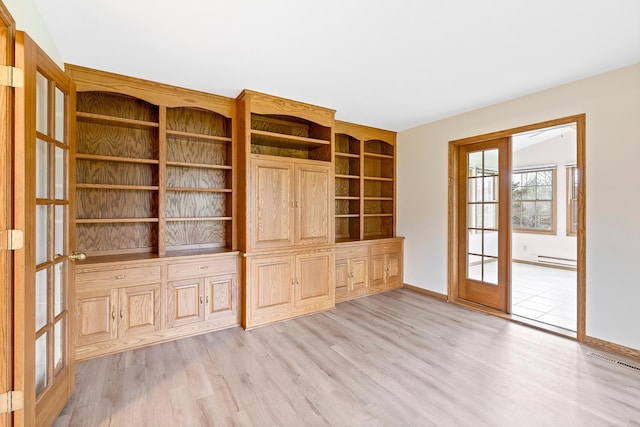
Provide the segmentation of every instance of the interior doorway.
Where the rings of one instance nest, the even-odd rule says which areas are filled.
[[[512,151],[511,189],[511,314],[522,319],[537,322],[538,326],[573,336],[577,330],[577,208],[579,175],[577,169],[577,126],[575,122],[563,125],[549,127],[513,135],[511,139]]]
[[[578,115],[449,142],[449,217],[448,292],[449,300],[499,316],[529,323],[574,337],[581,341],[585,338],[586,250],[585,211],[585,115]],[[512,150],[526,150],[521,141],[528,140],[531,153],[534,142],[549,137],[569,137],[569,132],[574,134],[573,157],[562,162],[534,161],[532,153],[523,157],[530,165],[525,165],[512,155]],[[538,245],[514,236],[527,233],[522,226],[531,225],[545,230],[543,236],[548,237],[562,229],[563,233],[571,232],[564,242],[574,241],[573,251],[568,257],[554,249],[538,250]],[[507,140],[508,150],[501,156],[505,164],[496,169],[483,160],[480,167],[482,179],[478,180],[477,173],[470,166],[477,167],[478,152],[485,158],[484,146],[498,140]],[[491,273],[494,269],[497,286],[502,276],[506,286],[498,298],[503,300],[496,304],[489,303],[486,293],[468,292],[469,285],[491,284],[492,280],[484,280],[484,272]],[[571,283],[572,290],[563,292],[550,274],[541,275],[540,271],[557,273],[559,277],[565,272],[573,273],[576,278],[557,280]],[[540,316],[547,315],[543,320],[524,317],[526,306],[548,302],[550,307],[537,306]],[[526,286],[528,272],[538,278],[538,282],[552,287],[535,293],[532,286]],[[550,321],[561,304],[565,306],[565,322]],[[491,187],[491,180],[498,182],[505,180],[507,185],[494,194],[486,193]],[[556,305],[540,298],[552,297],[566,299]],[[557,189],[560,181],[569,188]],[[481,198],[478,199],[477,186],[480,182]],[[557,207],[560,200],[568,206]],[[562,179],[557,178],[558,173],[563,173]],[[508,238],[501,237],[505,230]],[[480,289],[491,289],[486,285]],[[500,255],[506,249],[507,255]]]

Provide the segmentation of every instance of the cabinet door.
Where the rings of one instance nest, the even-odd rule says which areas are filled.
[[[333,300],[335,295],[335,288],[333,270],[335,264],[333,252],[322,252],[320,253],[313,253],[296,256],[296,306],[326,304],[328,300]]]
[[[336,261],[335,268],[336,278],[335,276],[336,295],[336,299],[344,298],[344,297],[348,296],[349,288],[350,271],[349,270],[349,263],[348,259],[340,259]]]
[[[296,190],[295,194],[296,220],[296,235],[295,244],[319,244],[331,242],[332,231],[331,226],[332,214],[329,210],[330,202],[332,198],[330,184],[330,168],[325,166],[296,165]]]
[[[285,162],[258,160],[252,160],[251,187],[253,194],[248,195],[251,201],[251,222],[249,226],[252,243],[255,248],[286,246],[293,244],[294,218],[292,212],[294,206],[293,193],[293,164]]]
[[[117,290],[106,289],[101,290],[82,292],[78,292],[76,296],[76,313],[77,317],[76,328],[76,345],[86,345],[109,340],[117,338],[117,326],[116,315],[118,294]]]
[[[388,283],[401,284],[402,280],[402,254],[398,253],[393,253],[386,256],[386,282]]]
[[[386,262],[385,255],[377,255],[371,257],[371,286],[374,287],[381,286],[385,284],[385,260]]]
[[[251,308],[252,315],[260,316],[272,313],[287,313],[293,305],[293,258],[290,256],[282,256],[278,257],[267,257],[253,258],[251,261],[251,268],[249,280],[251,294],[249,303]]]
[[[123,288],[119,289],[119,294],[119,337],[127,337],[133,335],[148,333],[156,331],[160,329],[160,284],[152,284]]]
[[[204,279],[186,279],[188,280],[174,281],[167,283],[167,327],[174,327],[186,325],[204,320],[204,294],[203,283]]]
[[[206,290],[205,294],[206,316],[206,320],[227,316],[237,312],[237,275],[232,275],[218,276],[204,278]]]
[[[361,258],[355,258],[350,261],[351,285],[351,290],[357,290],[364,289],[368,288],[369,282],[368,257],[363,257]]]

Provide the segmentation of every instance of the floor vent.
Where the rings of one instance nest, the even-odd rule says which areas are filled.
[[[614,358],[590,351],[589,350],[586,354],[591,357],[597,358],[608,362],[629,368],[640,372],[640,367],[622,361]]]

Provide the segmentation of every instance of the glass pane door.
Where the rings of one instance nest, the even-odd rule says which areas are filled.
[[[508,301],[507,297],[509,270],[509,203],[510,147],[508,137],[489,141],[467,145],[460,148],[458,190],[458,245],[458,297],[476,303],[503,311],[507,311]]]
[[[36,265],[35,296],[35,386],[37,399],[50,388],[59,372],[67,365],[67,330],[69,317],[67,271],[70,251],[67,237],[69,228],[69,208],[68,165],[69,149],[65,116],[67,112],[69,95],[64,93],[53,81],[37,70],[36,75],[36,132],[35,155],[35,261]]]

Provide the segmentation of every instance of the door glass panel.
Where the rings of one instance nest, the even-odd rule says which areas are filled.
[[[482,253],[489,256],[498,257],[498,232],[494,231],[484,230],[483,233],[483,249]]]
[[[489,284],[494,285],[498,285],[497,277],[498,279],[498,262],[497,258],[483,257],[483,282]]]
[[[38,395],[46,388],[47,384],[47,337],[48,333],[46,333],[36,340],[35,353],[36,395]]]
[[[47,297],[48,291],[47,287],[48,283],[48,279],[47,268],[37,272],[36,276],[36,332],[46,325],[47,321]]]
[[[64,128],[65,120],[64,112],[65,106],[65,100],[64,93],[58,88],[56,88],[55,93],[55,138],[57,141],[64,142],[65,126]]]
[[[55,206],[54,212],[55,220],[54,218],[55,226],[54,230],[55,250],[55,258],[66,254],[64,244],[65,236],[64,232],[65,216],[65,206],[57,205],[59,206]]]
[[[498,229],[499,225],[498,218],[499,207],[498,198],[498,168],[499,164],[498,149],[487,150],[468,153],[467,159],[468,163],[467,228],[467,278],[490,284],[497,284]]]
[[[468,255],[468,263],[467,268],[468,274],[468,278],[473,280],[482,281],[482,257],[474,255]]]
[[[38,198],[45,199],[49,197],[48,190],[48,143],[40,139],[36,139],[36,197]]]
[[[493,175],[497,175],[498,171],[498,149],[493,149],[484,151],[484,165],[483,167],[485,176]]]
[[[54,271],[54,316],[58,316],[62,311],[66,309],[64,302],[66,301],[65,299],[66,283],[65,279],[66,267],[66,261],[55,264]]]
[[[494,203],[495,204],[483,204],[483,213],[484,215],[483,220],[482,227],[486,229],[486,228],[497,229],[498,225],[498,205]]]
[[[48,133],[48,79],[38,72],[36,75],[36,130],[44,134]]]
[[[54,371],[58,371],[59,369],[63,367],[63,343],[65,328],[64,317],[56,323],[54,327]]]
[[[36,208],[36,263],[40,264],[47,261],[48,259],[47,243],[48,243],[47,237],[48,233],[47,225],[48,219],[48,205],[37,205]]]
[[[65,160],[66,152],[67,150],[57,147],[55,149],[55,198],[60,200],[65,198],[66,194],[65,184],[66,180]]]

